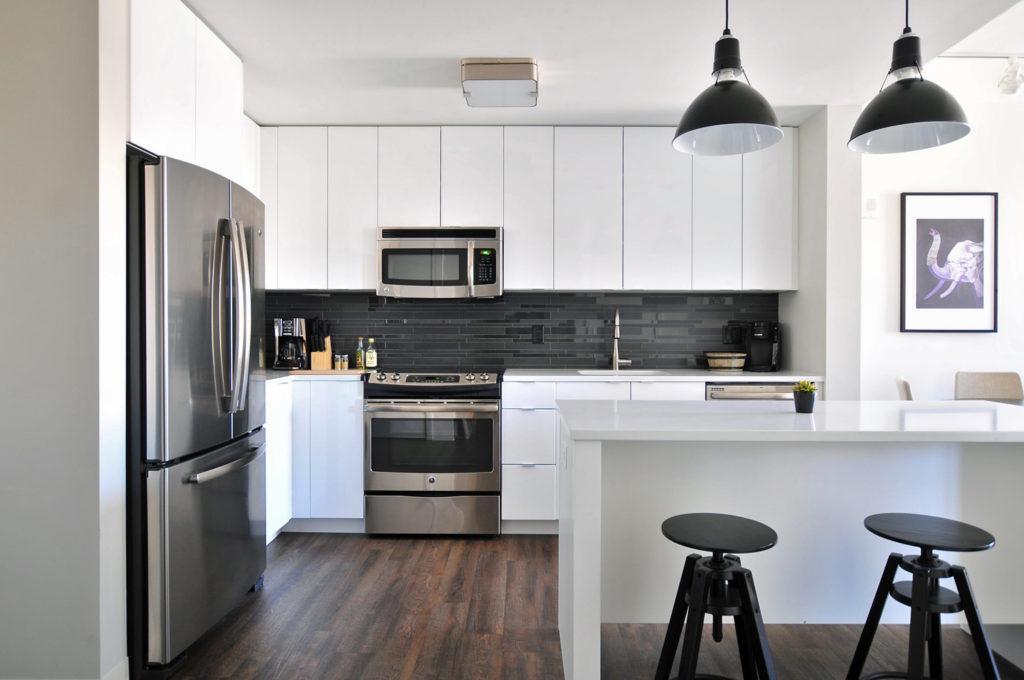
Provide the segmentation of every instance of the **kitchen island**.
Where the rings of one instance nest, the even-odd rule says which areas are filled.
[[[986,625],[1024,623],[1024,581],[1016,577],[1014,565],[1024,558],[1024,517],[1020,487],[1024,472],[1024,407],[986,402],[818,402],[815,414],[795,414],[791,403],[670,401],[559,401],[561,441],[559,448],[559,624],[566,680],[591,680],[600,676],[600,623],[666,623],[687,551],[661,537],[660,525],[668,516],[690,512],[718,512],[744,515],[775,527],[780,541],[771,551],[743,557],[753,571],[766,623],[862,623],[888,553],[914,550],[874,537],[863,528],[863,518],[877,512],[915,512],[959,519],[991,530],[998,540],[994,550],[974,555],[948,554],[947,560],[968,566]],[[890,601],[882,622],[907,622],[907,608]],[[1001,649],[996,639],[995,648],[1014,661],[1020,651]]]

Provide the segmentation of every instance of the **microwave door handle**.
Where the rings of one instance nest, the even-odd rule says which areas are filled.
[[[467,274],[469,297],[476,297],[475,290],[475,264],[474,260],[475,248],[475,241],[470,239],[467,243]]]
[[[228,245],[232,238],[230,221],[226,219],[218,220],[217,233],[213,246],[211,281],[211,344],[214,374],[214,386],[217,403],[223,413],[231,413],[233,400],[232,392],[230,388],[230,366],[228,342],[229,331],[225,319],[228,292],[225,283],[225,271],[228,252]]]
[[[247,243],[244,232],[244,226],[240,220],[233,220],[235,229],[236,257],[239,285],[238,292],[236,296],[239,312],[236,325],[236,345],[238,353],[236,360],[236,368],[234,397],[235,397],[234,411],[238,412],[244,410],[247,397],[252,338],[252,282]]]

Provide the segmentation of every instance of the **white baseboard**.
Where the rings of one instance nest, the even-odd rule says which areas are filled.
[[[558,533],[558,520],[539,521],[521,520],[503,520],[501,523],[501,530],[503,534],[512,535],[553,535]]]
[[[127,657],[125,657],[106,673],[103,675],[101,680],[128,680],[129,676],[129,661]]]

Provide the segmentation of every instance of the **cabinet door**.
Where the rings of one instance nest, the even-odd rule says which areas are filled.
[[[261,197],[260,180],[260,127],[244,114],[240,113],[241,118],[242,140],[242,155],[240,165],[240,178],[236,181],[257,197]]]
[[[194,163],[196,150],[196,31],[197,19],[180,0],[131,0],[130,51],[130,141],[155,153]]]
[[[502,216],[502,173],[503,143],[501,127],[476,126],[441,127],[441,223],[445,226],[501,226]]]
[[[594,127],[584,128],[560,127],[555,130],[554,187],[555,260],[554,265],[555,288],[559,290],[613,290],[622,288],[622,127]]]
[[[705,401],[705,382],[632,382],[631,387],[631,400],[682,400]]]
[[[764,150],[743,156],[743,288],[759,290],[788,290],[797,288],[796,159],[797,130],[785,127],[783,141]]]
[[[692,170],[692,155],[678,152],[672,146],[673,128],[624,128],[623,147],[623,285],[626,289],[649,290],[685,290],[691,288]]]
[[[197,22],[196,37],[196,104],[195,113],[196,135],[196,163],[234,181],[244,184],[244,172],[241,167],[243,156],[243,68],[241,60],[202,22]]]
[[[293,436],[292,425],[292,383],[286,379],[266,382],[266,412],[267,416],[266,429],[266,505],[267,537],[270,541],[292,517],[293,464],[292,457]]]
[[[380,127],[379,132],[378,203],[378,222],[380,226],[440,226],[440,127]]]
[[[501,459],[504,464],[545,464],[554,465],[556,461],[557,429],[558,418],[556,410],[530,410],[502,409]]]
[[[278,127],[265,127],[260,129],[260,196],[265,206],[265,285],[267,289],[278,289],[278,144]]]
[[[325,289],[327,285],[327,129],[323,127],[280,127],[278,133],[278,289]]]
[[[320,518],[362,518],[364,489],[363,478],[364,459],[363,434],[362,383],[355,381],[311,381],[310,516]]]
[[[516,465],[502,465],[502,483],[501,514],[503,520],[554,520],[558,518],[557,505],[557,467],[553,465],[523,466]]]
[[[693,288],[697,290],[736,290],[742,287],[742,230],[743,210],[742,172],[743,156],[693,156]]]
[[[504,127],[504,257],[504,288],[514,290],[551,290],[554,284],[553,271],[554,235],[553,176],[553,127]]]
[[[601,382],[581,381],[579,382],[565,382],[556,384],[556,399],[561,400],[630,400],[630,383],[625,381],[617,382]]]
[[[311,397],[309,381],[293,381],[292,386],[292,518],[310,518],[310,493]]]
[[[377,272],[376,257],[377,205],[377,127],[331,127],[328,133],[328,287],[332,289],[372,290],[376,288]]]

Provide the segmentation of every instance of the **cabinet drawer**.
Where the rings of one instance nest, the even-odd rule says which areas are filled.
[[[688,400],[703,401],[705,397],[705,383],[701,382],[633,382],[631,386],[631,400]]]
[[[573,382],[571,383],[557,383],[555,392],[557,400],[630,400],[630,382]]]
[[[526,410],[502,409],[502,444],[501,459],[504,464],[555,464],[556,460],[557,411],[551,410]]]
[[[506,408],[538,408],[555,409],[555,384],[539,382],[502,382],[502,406]]]
[[[502,489],[501,512],[503,520],[557,520],[557,467],[553,465],[534,466],[502,465]]]

